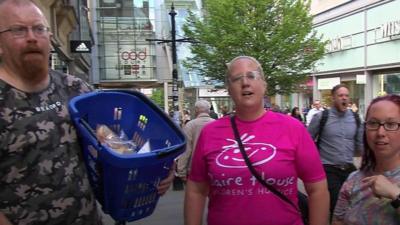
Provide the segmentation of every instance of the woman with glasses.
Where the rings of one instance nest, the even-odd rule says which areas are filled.
[[[394,95],[387,95],[373,99],[367,111],[364,135],[364,150],[361,168],[350,175],[342,187],[334,213],[333,222],[334,225],[354,224],[361,225],[400,225],[400,132],[399,128],[400,124],[400,96]]]
[[[207,203],[207,225],[303,225],[302,215],[308,216],[299,206],[297,179],[301,178],[308,196],[309,225],[326,225],[328,220],[329,196],[325,174],[316,148],[310,136],[302,123],[295,119],[283,114],[270,111],[264,109],[264,98],[267,88],[267,84],[261,65],[255,58],[247,56],[238,56],[227,63],[226,84],[229,93],[235,105],[235,113],[209,123],[202,129],[193,154],[191,169],[188,177],[185,196],[185,225],[202,225],[203,214]],[[254,169],[256,173],[251,173],[250,168]],[[238,133],[236,137],[233,126]],[[245,163],[246,155],[249,160]]]

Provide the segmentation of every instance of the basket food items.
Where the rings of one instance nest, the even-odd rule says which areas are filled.
[[[136,144],[131,140],[129,140],[123,130],[121,130],[119,135],[112,131],[109,127],[105,125],[99,124],[96,129],[96,135],[99,141],[103,144],[107,146],[116,152],[122,154],[129,154],[136,153]]]

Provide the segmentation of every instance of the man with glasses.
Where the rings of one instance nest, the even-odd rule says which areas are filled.
[[[331,91],[332,107],[325,112],[325,111],[315,114],[308,127],[308,131],[309,131],[314,140],[318,140],[318,147],[321,159],[323,165],[327,176],[329,192],[330,192],[330,209],[332,214],[334,209],[340,189],[349,174],[356,169],[353,162],[353,158],[357,152],[361,152],[363,148],[362,137],[363,131],[363,127],[359,125],[360,123],[358,115],[355,114],[347,107],[349,102],[349,90],[345,85],[340,84],[333,87]],[[325,120],[322,124],[321,120]]]
[[[297,177],[303,180],[309,199],[309,215],[311,224],[327,224],[328,218],[329,197],[325,175],[317,150],[310,136],[302,123],[292,117],[264,109],[264,98],[267,86],[261,64],[254,57],[244,56],[238,56],[230,61],[227,65],[226,84],[229,94],[235,105],[235,113],[230,116],[223,117],[204,126],[201,132],[193,155],[192,164],[187,183],[185,197],[185,225],[202,224],[202,220],[206,199],[209,198],[207,221],[207,225],[272,225],[283,224],[298,225],[303,224],[298,205]],[[272,186],[286,198],[282,199],[255,179],[246,164],[239,148],[239,139],[243,144],[243,148],[256,171]],[[237,140],[233,133],[231,118],[235,121],[240,136]]]
[[[92,90],[88,84],[73,76],[49,70],[50,39],[51,35],[46,18],[41,11],[31,0],[0,0],[0,151],[0,225],[21,224],[60,224],[89,225],[101,223],[98,215],[94,197],[90,187],[75,130],[70,119],[67,108],[67,104],[70,98]],[[170,177],[162,182],[158,188],[161,194],[165,192],[172,182],[173,173]]]
[[[74,129],[69,120],[67,105],[69,98],[91,90],[89,86],[77,78],[49,70],[48,65],[50,50],[50,33],[46,19],[38,7],[30,1],[22,0],[6,0],[0,2],[0,55],[2,63],[0,65],[0,192],[0,224],[48,224],[52,223],[77,224],[96,224],[100,222],[96,209],[95,200],[90,188]]]

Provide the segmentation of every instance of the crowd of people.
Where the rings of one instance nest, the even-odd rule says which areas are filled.
[[[185,181],[184,225],[201,225],[207,206],[207,225],[301,225],[305,223],[312,225],[344,225],[348,224],[367,225],[400,225],[400,95],[388,95],[375,98],[368,106],[364,122],[360,118],[357,107],[350,102],[349,89],[343,84],[335,85],[331,91],[332,106],[323,109],[319,100],[315,100],[312,107],[304,117],[299,107],[295,107],[289,112],[281,113],[275,108],[266,109],[264,99],[268,85],[261,63],[255,58],[248,56],[237,56],[227,63],[226,76],[226,87],[236,109],[232,112],[225,111],[223,117],[217,116],[208,101],[200,100],[195,103],[194,118],[190,118],[190,110],[185,113],[183,128],[187,141],[186,151],[176,160],[175,170],[157,186],[160,195],[169,189],[175,176]],[[51,33],[46,19],[42,12],[31,0],[2,0],[0,4],[0,225],[23,224],[102,224],[88,179],[78,139],[67,109],[68,102],[71,98],[94,90],[90,85],[76,77],[50,70],[48,63],[51,45]],[[298,179],[302,180],[307,196],[307,214],[299,208]],[[362,162],[359,168],[354,165],[353,157],[362,154]]]

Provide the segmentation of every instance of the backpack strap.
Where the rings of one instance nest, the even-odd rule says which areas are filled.
[[[357,131],[360,126],[361,122],[361,121],[360,117],[358,113],[351,110],[351,111],[353,114],[353,116],[356,122],[357,127]]]
[[[319,149],[320,139],[321,135],[324,128],[328,119],[329,113],[329,109],[325,109],[322,113],[321,120],[320,118],[320,122],[317,138],[316,144]],[[355,150],[357,143],[356,142],[359,128],[361,124],[361,120],[359,114],[353,111],[351,111],[356,122],[356,131],[354,136],[355,144]]]
[[[316,143],[318,148],[319,148],[320,138],[323,130],[325,126],[328,119],[329,113],[329,109],[324,109],[326,110],[322,111],[322,115],[320,121],[318,132],[317,139]]]
[[[359,130],[360,124],[361,126],[361,121],[360,117],[358,113],[351,110],[351,111],[356,122],[356,131],[354,135],[354,151],[357,152],[357,138]]]

